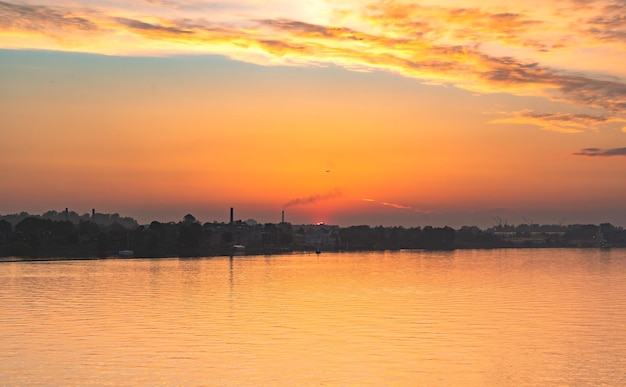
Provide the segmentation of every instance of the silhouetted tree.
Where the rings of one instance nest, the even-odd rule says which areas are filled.
[[[30,245],[24,241],[19,240],[21,241],[16,241],[12,242],[9,248],[9,254],[12,256],[21,257],[25,257],[33,255],[33,253],[32,249]]]
[[[401,244],[402,234],[402,229],[401,229],[397,227],[392,227],[390,230],[387,242],[387,244],[386,248],[393,249],[397,249],[403,246]]]
[[[234,240],[233,235],[231,231],[226,231],[222,233],[222,243],[223,245],[227,245],[233,243]]]
[[[108,237],[109,242],[114,249],[124,249],[128,247],[129,231],[125,227],[118,223],[114,223],[109,226]]]
[[[432,249],[450,249],[454,248],[455,230],[447,226],[443,228],[434,228],[430,226],[425,226],[422,232],[423,248]]]
[[[76,243],[77,241],[76,229],[73,223],[69,221],[49,221],[48,226],[53,238],[56,242],[69,243]]]
[[[212,236],[213,231],[211,223],[205,223],[203,226],[203,234],[207,241],[210,241]]]
[[[186,254],[190,254],[194,250],[198,248],[202,231],[202,226],[198,223],[187,223],[180,226],[179,231],[179,236],[178,241],[180,245],[185,251]]]
[[[152,257],[156,257],[160,255],[160,240],[159,235],[156,231],[149,230],[147,246],[146,247],[146,255]]]
[[[406,232],[406,236],[408,247],[413,248],[420,248],[422,247],[421,242],[422,244],[422,229],[419,227],[412,227],[414,228],[409,228]]]
[[[193,223],[197,222],[196,218],[192,215],[190,214],[188,214],[183,217],[183,222],[188,223]]]
[[[39,234],[46,231],[45,221],[41,219],[33,217],[29,217],[22,220],[16,224],[15,229],[17,232],[21,232],[28,236],[35,234]]]
[[[375,229],[375,237],[376,235],[375,243],[375,247],[379,248],[380,249],[385,249],[387,246],[387,240],[386,229],[382,226],[377,226]]]
[[[101,231],[99,225],[89,220],[81,220],[78,225],[78,229],[80,237],[86,240],[93,240],[97,238]]]
[[[109,236],[104,232],[100,232],[97,237],[97,256],[103,258],[107,256],[109,252],[110,247]]]
[[[31,248],[31,255],[36,256],[39,252],[42,242],[42,236],[49,233],[46,221],[38,218],[28,217],[19,222],[15,227],[15,231],[22,233],[24,240]]]
[[[12,232],[13,228],[11,224],[7,221],[3,219],[0,219],[0,232],[7,234],[11,232]]]
[[[281,231],[280,236],[280,244],[283,245],[288,245],[292,243],[293,243],[293,235],[289,233],[285,233]]]
[[[442,248],[449,249],[453,248],[456,235],[456,231],[452,228],[448,226],[445,226],[442,230],[442,235],[441,240],[442,244]]]
[[[349,245],[351,249],[366,249],[375,248],[377,239],[376,238],[376,231],[369,226],[365,225],[361,225],[357,226],[351,226],[347,228],[341,229],[339,233],[341,241],[345,242]]]

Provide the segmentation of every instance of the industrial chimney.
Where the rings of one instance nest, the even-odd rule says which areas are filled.
[[[285,221],[285,214],[284,209],[282,212],[281,223],[284,223]]]
[[[231,206],[230,211],[230,224],[232,225],[234,222],[234,210]]]

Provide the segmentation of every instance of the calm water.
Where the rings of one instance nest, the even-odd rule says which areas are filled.
[[[392,386],[571,386],[626,385],[626,250],[565,249],[521,250],[331,254],[191,259],[160,259],[0,263],[0,385],[186,385],[233,386],[241,385]]]

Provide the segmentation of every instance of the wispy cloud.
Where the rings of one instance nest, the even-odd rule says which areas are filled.
[[[38,48],[83,51],[110,54],[165,54],[187,52],[225,55],[234,59],[267,65],[335,65],[354,70],[380,70],[393,72],[432,84],[446,84],[480,93],[506,93],[519,96],[537,96],[568,104],[573,108],[592,108],[604,111],[596,116],[564,113],[541,114],[529,112],[515,113],[509,118],[495,122],[526,122],[546,129],[567,132],[595,129],[602,123],[622,120],[626,113],[626,81],[617,77],[581,71],[575,73],[541,63],[542,55],[564,49],[572,49],[582,42],[586,44],[614,44],[625,48],[624,1],[582,1],[544,2],[548,4],[567,4],[568,7],[541,4],[541,9],[531,11],[512,6],[465,8],[427,5],[389,0],[376,2],[351,8],[342,5],[353,4],[347,0],[339,1],[334,10],[328,9],[327,18],[306,18],[303,11],[293,12],[294,5],[282,4],[284,16],[274,8],[270,12],[245,1],[228,3],[218,2],[208,4],[191,1],[169,0],[144,2],[144,7],[124,6],[116,2],[99,6],[32,5],[0,2],[0,48]]]
[[[48,32],[51,30],[59,30],[63,29],[76,30],[93,30],[98,29],[97,25],[83,16],[78,15],[70,9],[65,7],[56,7],[40,5],[15,4],[4,2],[0,2],[0,26],[3,31],[11,30],[34,31]]]
[[[118,17],[113,19],[117,22],[127,27],[132,30],[139,31],[143,31],[157,33],[171,34],[175,35],[184,34],[193,34],[192,30],[182,28],[174,26],[168,26],[150,23],[137,20],[130,19]]]
[[[626,4],[621,0],[606,2],[601,7],[597,15],[586,20],[584,24],[583,31],[592,36],[596,40],[604,42],[615,42],[625,46],[626,42]],[[596,2],[602,4],[603,2]]]
[[[400,204],[394,203],[382,202],[380,203],[384,206],[392,207],[398,209],[411,209],[411,206],[407,206]]]
[[[598,130],[600,125],[615,122],[626,122],[626,119],[618,117],[606,115],[575,114],[567,113],[537,113],[530,110],[524,110],[515,112],[508,113],[509,117],[492,120],[491,123],[504,123],[527,124],[537,126],[546,130],[550,130],[565,133],[579,133],[589,129]]]
[[[395,208],[395,209],[408,210],[412,209],[412,206],[405,205],[397,203],[393,203],[384,201],[378,201],[374,199],[366,198],[367,199],[362,199],[362,201],[378,204],[383,206]]]
[[[543,21],[534,19],[527,15],[514,11],[473,8],[460,8],[440,6],[431,6],[407,2],[391,1],[380,1],[367,7],[363,15],[371,24],[378,26],[381,33],[402,36],[427,39],[436,42],[454,45],[465,44],[478,44],[486,42],[510,44],[525,47],[530,47],[541,50],[546,50],[556,45],[556,42],[545,42],[545,33],[542,38],[543,42],[532,35],[538,30],[546,28]]]
[[[574,155],[581,156],[604,157],[622,156],[626,156],[626,148],[598,149],[600,148],[586,148],[574,153]]]

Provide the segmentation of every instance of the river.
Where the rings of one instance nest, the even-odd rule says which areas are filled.
[[[0,386],[92,385],[277,386],[569,386],[626,385],[626,249],[503,249],[435,252],[415,251],[220,257],[192,259],[122,259],[0,263]]]

